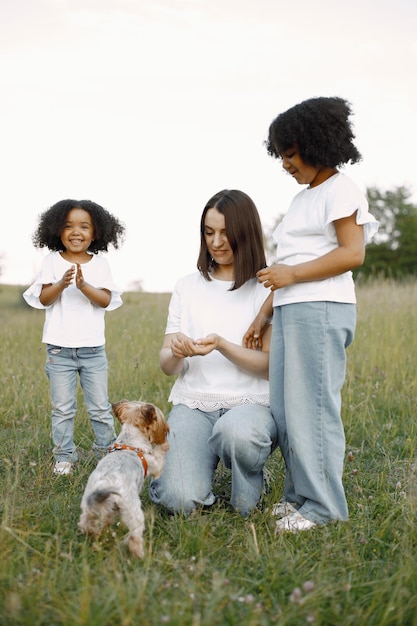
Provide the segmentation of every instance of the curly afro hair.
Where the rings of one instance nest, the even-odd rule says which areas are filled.
[[[280,158],[284,152],[296,146],[301,159],[306,163],[315,167],[322,166],[333,168],[350,162],[353,164],[361,160],[361,155],[353,143],[354,136],[349,118],[352,113],[350,103],[339,97],[318,97],[303,101],[277,116],[271,124],[269,128],[268,138],[265,142],[268,153],[275,158]]]
[[[40,248],[46,247],[52,251],[64,251],[65,248],[61,240],[61,234],[66,222],[69,211],[75,208],[79,208],[86,211],[90,214],[94,230],[94,240],[90,245],[88,250],[92,253],[96,254],[100,251],[108,251],[108,246],[111,244],[117,249],[123,240],[125,231],[125,226],[115,217],[101,206],[89,200],[79,200],[66,199],[58,202],[52,206],[40,215],[39,225],[32,238],[34,246]]]

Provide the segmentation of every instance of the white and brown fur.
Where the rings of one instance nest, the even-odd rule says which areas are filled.
[[[90,535],[97,535],[107,526],[113,523],[118,513],[129,531],[124,539],[131,553],[139,558],[143,558],[144,552],[143,536],[145,525],[140,496],[145,473],[143,464],[136,451],[128,450],[115,450],[102,458],[88,480],[81,502],[81,514],[78,526],[81,531]],[[147,463],[149,475],[157,477],[162,473],[165,454],[169,447],[167,440],[169,427],[161,410],[153,404],[134,401],[122,400],[112,405],[113,410],[122,427],[116,442],[140,449]]]

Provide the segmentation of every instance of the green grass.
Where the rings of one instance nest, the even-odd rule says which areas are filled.
[[[93,463],[88,452],[92,442],[91,428],[80,397],[76,428],[76,443],[85,451],[75,473],[69,477],[52,477],[49,389],[44,371],[45,352],[40,340],[44,313],[25,307],[17,287],[0,286],[0,379],[2,396],[0,420],[1,547],[0,590],[0,625],[73,626],[188,625],[192,626],[337,625],[366,626],[417,625],[417,478],[416,469],[417,417],[417,285],[379,282],[358,285],[358,324],[355,342],[349,349],[343,409],[347,446],[344,480],[350,509],[349,522],[328,525],[305,534],[274,536],[273,523],[266,509],[280,498],[284,469],[278,452],[268,461],[268,487],[263,512],[255,511],[246,521],[228,507],[229,473],[222,467],[216,476],[215,491],[223,496],[211,511],[186,518],[169,516],[149,502],[146,487],[141,494],[146,518],[146,555],[142,562],[133,560],[122,545],[125,530],[118,524],[104,532],[98,540],[88,540],[77,531],[81,496]],[[158,354],[164,332],[169,294],[127,293],[124,307],[107,315],[107,350],[109,361],[109,388],[111,401],[126,398],[152,401],[168,412],[168,394],[173,381],[159,371]]]

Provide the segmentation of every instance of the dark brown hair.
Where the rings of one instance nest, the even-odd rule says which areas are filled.
[[[238,190],[224,190],[215,194],[205,205],[200,222],[200,236],[201,240],[199,256],[197,263],[197,268],[207,280],[211,280],[210,274],[217,265],[208,252],[205,236],[205,219],[207,211],[212,208],[216,208],[225,218],[226,235],[234,256],[234,269],[235,277],[234,284],[231,290],[237,289],[250,279],[255,277],[257,272],[266,266],[262,227],[257,209],[251,198],[243,192]]]

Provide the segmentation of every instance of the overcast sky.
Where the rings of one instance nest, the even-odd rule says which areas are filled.
[[[93,199],[125,222],[128,236],[121,250],[107,254],[115,278],[125,290],[138,280],[146,291],[171,291],[177,278],[195,269],[199,243],[199,220],[203,206],[214,193],[226,187],[242,189],[254,199],[265,227],[269,227],[301,188],[281,171],[279,163],[268,156],[263,145],[269,124],[276,115],[301,100],[322,95],[339,95],[353,103],[356,142],[364,161],[344,170],[363,188],[375,185],[384,190],[404,184],[417,194],[417,170],[414,151],[417,144],[417,2],[413,0],[351,0],[342,3],[331,0],[156,0],[0,0],[0,158],[2,213],[0,234],[1,282],[27,285],[34,279],[43,254],[33,248],[31,238],[41,211],[62,198]]]

